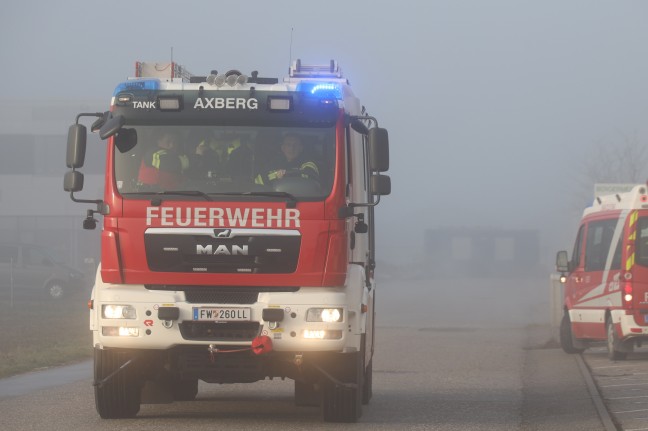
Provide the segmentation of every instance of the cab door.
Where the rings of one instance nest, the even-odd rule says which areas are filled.
[[[575,296],[575,306],[578,310],[577,315],[579,324],[578,337],[593,339],[605,339],[605,311],[609,305],[609,290],[608,285],[611,279],[618,276],[619,270],[619,259],[614,259],[618,246],[620,235],[615,235],[615,230],[623,228],[618,217],[605,219],[588,221],[585,237],[583,271],[578,280]],[[613,248],[612,241],[615,237],[616,241]]]
[[[564,300],[565,306],[569,312],[573,335],[577,338],[582,338],[582,319],[575,309],[575,305],[578,299],[581,295],[584,278],[584,260],[583,256],[585,235],[586,229],[586,224],[581,224],[575,241],[571,260],[569,266],[570,271],[564,285]]]

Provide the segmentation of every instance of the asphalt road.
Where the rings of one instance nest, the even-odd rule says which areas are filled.
[[[322,424],[318,408],[293,406],[292,381],[269,380],[246,385],[201,385],[197,401],[143,406],[137,418],[125,420],[100,420],[95,411],[90,377],[37,390],[33,388],[16,392],[20,379],[0,380],[0,427],[10,430],[169,430],[235,430],[360,429],[383,430],[603,430],[602,426],[574,356],[566,355],[549,343],[550,331],[543,323],[548,321],[548,282],[544,280],[415,280],[393,277],[381,281],[378,299],[377,348],[374,367],[374,396],[358,424]],[[14,394],[5,393],[13,387]]]

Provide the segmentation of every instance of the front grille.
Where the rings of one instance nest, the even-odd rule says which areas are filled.
[[[260,326],[259,322],[202,322],[184,321],[179,324],[180,332],[184,340],[207,341],[250,341],[259,335]]]

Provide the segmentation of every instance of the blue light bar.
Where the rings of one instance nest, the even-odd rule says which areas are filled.
[[[117,85],[114,91],[113,96],[117,95],[118,93],[126,91],[147,90],[159,90],[160,86],[160,79],[137,79],[123,82]]]
[[[318,82],[308,82],[303,81],[298,83],[296,90],[299,92],[305,92],[314,95],[322,97],[339,99],[340,100],[343,98],[341,85],[336,83]]]

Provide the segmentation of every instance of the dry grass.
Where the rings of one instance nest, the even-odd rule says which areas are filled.
[[[0,297],[0,378],[40,368],[63,364],[92,357],[91,336],[88,326],[87,294],[78,294],[74,296],[56,301],[37,297],[15,298],[12,307],[9,297],[4,295]]]

